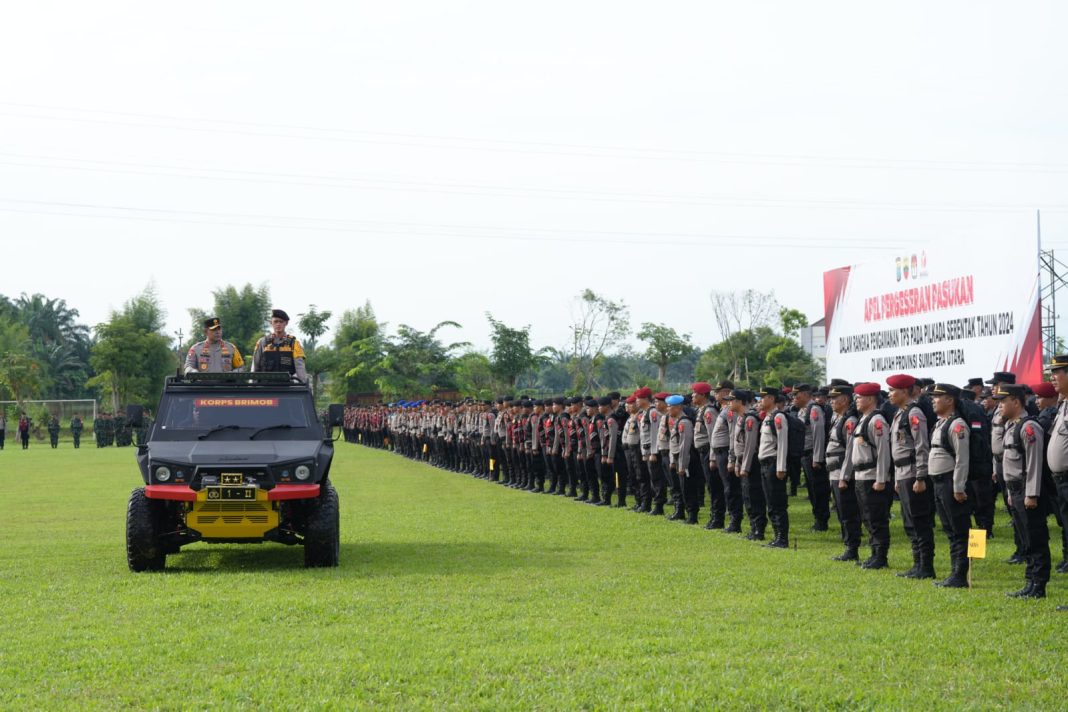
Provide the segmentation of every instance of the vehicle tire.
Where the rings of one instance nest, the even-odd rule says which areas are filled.
[[[304,541],[305,567],[335,567],[339,565],[340,551],[339,522],[339,501],[337,493],[331,483],[323,483],[322,490],[318,498],[309,502],[306,511]]]
[[[162,571],[165,566],[166,554],[159,541],[159,533],[164,510],[160,503],[146,497],[143,487],[132,490],[128,504],[126,534],[127,559],[130,570],[135,572],[152,571]]]

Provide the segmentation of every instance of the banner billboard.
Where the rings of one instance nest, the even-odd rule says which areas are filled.
[[[884,383],[887,376],[900,372],[963,386],[970,377],[989,378],[994,371],[1014,371],[1022,384],[1043,381],[1039,262],[1039,244],[1036,236],[1032,241],[1004,241],[985,250],[982,245],[932,245],[897,256],[831,270],[824,274],[827,375],[855,382],[872,381]]]

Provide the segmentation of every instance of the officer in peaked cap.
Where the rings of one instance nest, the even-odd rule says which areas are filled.
[[[221,323],[218,317],[211,317],[204,321],[205,340],[194,344],[188,351],[184,369],[184,373],[212,373],[235,372],[243,371],[245,363],[238,348],[230,342],[223,340]]]
[[[258,340],[253,353],[252,371],[287,372],[302,381],[307,382],[305,354],[301,345],[297,339],[285,331],[289,321],[288,313],[280,309],[273,309],[271,315],[271,332]]]

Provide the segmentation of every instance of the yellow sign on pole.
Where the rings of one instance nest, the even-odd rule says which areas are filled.
[[[423,444],[422,453],[425,454],[428,452],[428,444],[425,443]]]
[[[986,557],[987,531],[983,529],[969,529],[968,553],[968,557],[974,559],[981,559]]]

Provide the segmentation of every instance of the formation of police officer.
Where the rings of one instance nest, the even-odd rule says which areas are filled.
[[[696,525],[707,495],[711,511],[706,527],[764,542],[771,523],[770,549],[790,547],[789,503],[795,472],[803,473],[816,531],[826,531],[833,507],[844,550],[833,558],[870,570],[887,569],[893,504],[898,500],[913,565],[899,577],[936,580],[936,517],[948,544],[948,572],[935,585],[949,589],[969,587],[968,530],[981,528],[993,536],[995,496],[1003,493],[1017,549],[1008,562],[1024,565],[1024,585],[1012,598],[1044,598],[1052,569],[1047,518],[1052,513],[1060,526],[1063,559],[1055,571],[1068,572],[1068,363],[1068,354],[1050,361],[1052,383],[1017,385],[1013,373],[997,372],[991,380],[972,379],[963,387],[906,374],[890,376],[884,385],[834,379],[825,387],[741,389],[728,382],[693,384],[688,394],[655,393],[642,387],[625,399],[618,394],[547,399],[504,397],[491,401],[421,401],[346,408],[344,429],[347,441],[391,450],[449,470],[467,473],[518,489],[569,497],[598,506],[626,507],[628,496],[636,501],[631,510]],[[868,534],[869,554],[862,562],[860,550],[863,533]]]

